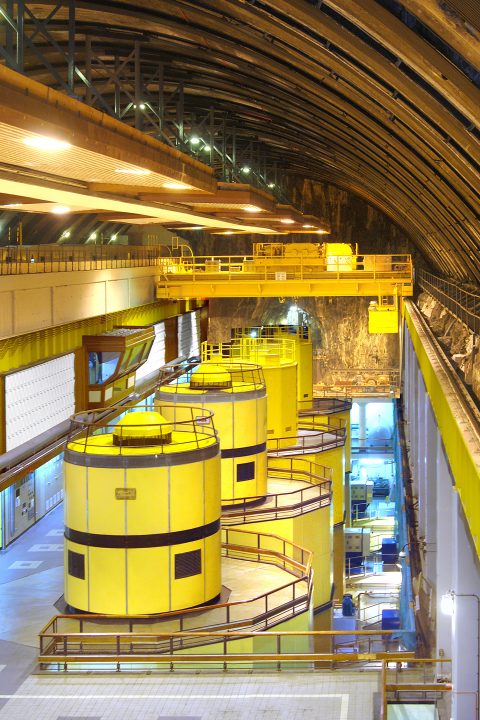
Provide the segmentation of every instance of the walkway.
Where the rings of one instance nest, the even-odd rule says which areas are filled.
[[[307,720],[370,720],[373,716],[373,704],[378,682],[378,674],[357,672],[341,673],[318,672],[310,674],[286,671],[281,673],[236,671],[221,674],[210,671],[189,674],[151,673],[116,676],[111,674],[85,675],[36,675],[37,631],[62,607],[63,563],[63,507],[57,507],[0,555],[0,720],[134,720],[263,720],[289,720],[293,717]]]

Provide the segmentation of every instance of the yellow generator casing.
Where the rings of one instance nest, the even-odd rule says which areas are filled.
[[[278,440],[276,447],[287,447],[294,444],[297,433],[298,422],[297,413],[297,365],[295,351],[295,344],[293,340],[281,338],[256,338],[244,337],[233,341],[232,346],[234,351],[240,353],[243,360],[257,363],[261,365],[264,374],[267,392],[267,432],[268,440]]]
[[[288,447],[296,442],[297,428],[297,363],[295,357],[295,344],[293,340],[281,338],[264,338],[240,337],[229,343],[214,345],[202,342],[202,361],[235,362],[255,363],[262,367],[267,393],[267,429],[268,449],[270,449],[272,440],[275,447]]]
[[[159,413],[130,412],[115,426],[98,435],[91,427],[68,442],[65,454],[65,599],[70,606],[83,612],[126,615],[156,614],[205,604],[217,598],[221,592],[220,487],[220,466],[219,445],[211,422],[209,430],[197,426],[195,420],[168,425]],[[151,430],[152,426],[170,429],[168,437]]]
[[[254,337],[263,338],[277,338],[294,341],[295,346],[295,359],[297,363],[297,390],[298,410],[305,410],[312,406],[313,398],[313,348],[310,327],[306,325],[271,325],[259,327],[235,328],[232,332],[233,339]]]
[[[257,365],[250,365],[243,363],[207,362],[202,364],[191,374],[189,382],[181,382],[182,378],[169,384],[162,384],[156,392],[156,402],[162,404],[165,418],[175,421],[177,408],[188,405],[213,412],[221,448],[221,493],[222,505],[226,506],[245,501],[254,501],[265,496],[267,489],[267,397],[262,369]]]

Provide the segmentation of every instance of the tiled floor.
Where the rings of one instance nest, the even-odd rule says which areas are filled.
[[[351,672],[281,673],[277,674],[231,671],[221,674],[212,673],[123,675],[35,675],[39,630],[57,611],[54,604],[63,593],[63,554],[61,550],[63,511],[60,506],[0,555],[0,720],[149,720],[298,720],[370,720],[373,716],[373,701],[378,682],[376,673]],[[251,575],[249,585],[259,592],[259,583],[278,582],[277,568],[269,567],[267,572]],[[225,576],[232,593],[236,593],[232,580]],[[247,564],[242,562],[243,576]]]

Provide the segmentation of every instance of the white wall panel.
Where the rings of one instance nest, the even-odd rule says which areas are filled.
[[[32,439],[70,417],[75,411],[74,380],[74,353],[63,356],[5,376],[5,402],[6,450],[8,451]]]
[[[178,357],[183,356],[188,357],[200,355],[200,315],[199,311],[195,311],[180,316],[178,324]]]
[[[165,324],[162,322],[154,325],[155,337],[147,361],[136,371],[136,379],[137,381],[156,371],[165,364]]]

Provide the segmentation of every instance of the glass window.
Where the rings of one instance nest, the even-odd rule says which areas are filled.
[[[116,370],[120,356],[120,352],[89,352],[89,358],[88,362],[89,366],[89,385],[97,385],[105,382],[113,376]]]
[[[129,366],[131,367],[135,366],[139,362],[145,347],[145,343],[140,343],[132,348],[130,361]]]

